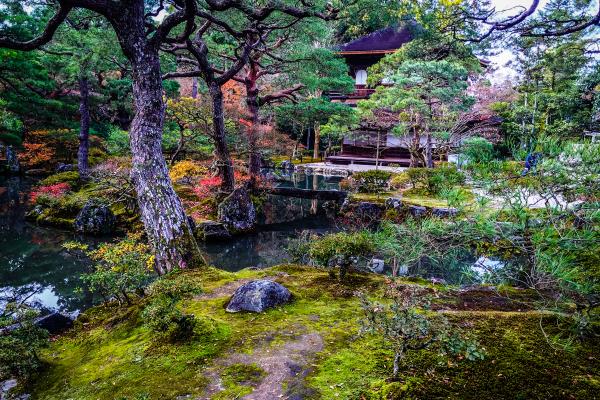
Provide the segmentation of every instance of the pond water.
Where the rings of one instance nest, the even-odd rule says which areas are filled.
[[[90,269],[87,262],[71,255],[62,249],[61,244],[70,240],[86,241],[92,245],[102,240],[111,240],[112,238],[96,239],[84,238],[67,231],[30,224],[24,218],[28,193],[34,181],[17,177],[8,178],[0,177],[0,308],[7,298],[18,297],[39,308],[70,312],[87,308],[99,300],[90,293],[78,289],[82,286],[78,276]],[[290,261],[291,257],[286,250],[289,240],[296,238],[304,231],[324,233],[335,229],[333,222],[323,214],[321,204],[311,200],[273,196],[260,207],[259,220],[263,225],[254,233],[237,237],[230,241],[221,243],[200,243],[209,264],[232,272],[249,267],[263,268]]]

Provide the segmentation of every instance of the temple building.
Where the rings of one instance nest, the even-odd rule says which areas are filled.
[[[382,109],[375,112],[371,120],[362,120],[357,128],[342,139],[341,150],[336,154],[328,155],[326,161],[337,164],[369,164],[409,166],[411,158],[409,149],[425,148],[425,136],[421,137],[419,143],[415,143],[411,135],[399,136],[391,134],[392,129],[399,123],[397,113]],[[382,29],[356,39],[338,47],[337,52],[346,60],[350,75],[355,79],[355,88],[352,93],[344,94],[337,92],[325,93],[333,102],[341,102],[355,108],[358,101],[368,98],[376,90],[367,86],[368,69],[382,59],[385,55],[393,53],[412,40],[415,24],[403,24]],[[471,134],[475,131],[481,131],[481,136],[494,140],[501,120],[495,117],[472,112],[457,128],[456,139],[461,140],[467,133]],[[442,143],[434,139],[432,145],[436,160],[447,160],[447,143]],[[481,61],[483,67],[487,66],[487,62]],[[386,85],[385,81],[378,84]]]

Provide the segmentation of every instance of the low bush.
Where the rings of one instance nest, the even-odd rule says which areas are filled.
[[[0,381],[12,378],[17,378],[26,380],[41,368],[42,363],[38,356],[38,351],[47,345],[48,332],[36,326],[33,322],[39,313],[25,305],[13,303],[8,303],[0,314],[0,358]],[[9,327],[12,327],[3,331],[2,330]]]
[[[493,144],[487,140],[483,138],[477,137],[473,137],[465,140],[462,145],[461,149],[463,154],[466,158],[469,163],[484,163],[492,161],[494,158],[494,151]]]
[[[335,276],[334,268],[339,268],[339,279],[343,280],[349,270],[359,257],[371,255],[375,250],[375,246],[371,234],[367,231],[362,231],[351,233],[342,232],[328,235],[310,242],[307,249],[308,257],[319,266],[330,269],[330,275]]]
[[[207,168],[196,163],[188,160],[184,160],[176,163],[172,166],[169,173],[172,181],[174,182],[187,181],[191,182],[191,179],[197,177],[204,175],[208,172]]]
[[[369,170],[367,171],[359,172],[352,175],[353,180],[355,180],[357,184],[357,188],[359,192],[364,193],[369,193],[387,190],[389,186],[389,183],[392,173],[387,171],[377,170]]]
[[[463,173],[458,170],[455,166],[448,164],[442,164],[435,168],[408,168],[405,172],[411,185],[414,188],[420,187],[426,189],[429,194],[433,195],[437,195],[444,189],[450,188],[457,185],[463,184],[465,181],[465,177]]]
[[[133,234],[118,242],[101,244],[97,249],[85,252],[94,262],[94,269],[92,273],[83,274],[81,278],[91,291],[98,293],[107,301],[115,299],[122,303],[130,303],[130,296],[132,292],[142,295],[143,289],[150,280],[150,273],[154,266],[154,257],[151,253],[149,246],[140,242],[140,236]]]
[[[142,317],[144,321],[144,325],[161,337],[171,342],[183,341],[192,337],[196,323],[194,315],[190,314],[185,314],[177,307],[178,298],[162,294],[151,300],[142,313]]]
[[[30,197],[30,201],[35,204],[41,204],[44,202],[50,202],[58,199],[64,196],[67,192],[71,190],[71,186],[65,182],[61,182],[44,186],[40,186],[36,188],[31,192]]]
[[[395,189],[402,189],[407,187],[411,182],[411,180],[407,172],[401,172],[403,173],[396,174],[391,178],[390,182],[390,186]]]

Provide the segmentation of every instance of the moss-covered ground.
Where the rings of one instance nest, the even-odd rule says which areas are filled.
[[[352,275],[347,283],[342,284],[328,276],[327,272],[305,267],[286,265],[264,270],[246,270],[230,273],[213,269],[193,270],[177,274],[173,278],[202,286],[204,294],[184,301],[181,306],[186,312],[193,313],[199,321],[195,337],[188,342],[173,344],[160,343],[142,323],[140,313],[148,299],[142,299],[128,307],[106,305],[89,310],[78,320],[75,329],[52,342],[41,355],[48,367],[32,384],[31,391],[33,399],[175,399],[179,396],[201,399],[211,377],[206,372],[217,369],[224,390],[211,396],[216,399],[236,399],[251,392],[267,375],[259,366],[219,363],[233,353],[252,354],[257,349],[277,348],[307,333],[320,335],[324,349],[312,355],[302,389],[294,392],[297,399],[436,399],[595,399],[600,391],[600,339],[572,343],[568,351],[561,347],[552,346],[547,338],[560,333],[556,316],[530,311],[485,311],[485,307],[478,307],[477,311],[445,309],[449,319],[464,330],[477,336],[486,353],[484,361],[470,361],[447,358],[431,351],[416,351],[408,354],[402,367],[401,378],[398,382],[389,381],[392,354],[378,338],[359,335],[359,323],[362,313],[355,292],[360,289],[374,299],[383,296],[385,278],[377,275]],[[290,289],[295,299],[291,303],[260,314],[244,313],[230,314],[223,310],[231,291],[223,290],[237,280],[267,277],[273,278]],[[289,389],[284,381],[284,392]]]

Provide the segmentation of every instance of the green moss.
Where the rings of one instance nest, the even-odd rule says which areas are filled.
[[[68,183],[73,187],[77,186],[79,182],[80,177],[78,171],[67,171],[65,172],[57,173],[49,176],[42,180],[38,185],[43,186],[53,185],[59,183],[64,183],[64,182]]]
[[[284,265],[265,270],[247,270],[231,273],[211,268],[189,270],[173,275],[170,279],[202,286],[203,296],[182,301],[182,310],[205,322],[190,342],[172,344],[157,342],[141,321],[140,312],[149,299],[144,299],[129,307],[121,308],[111,305],[92,308],[79,318],[73,331],[54,342],[40,356],[49,366],[30,389],[35,399],[107,399],[124,398],[171,399],[181,395],[199,396],[207,385],[206,368],[216,368],[226,389],[213,397],[219,399],[235,399],[252,392],[254,386],[264,379],[264,371],[252,364],[228,364],[221,361],[233,352],[252,354],[258,347],[279,346],[306,333],[319,333],[325,347],[309,362],[313,370],[306,379],[307,386],[318,393],[307,398],[334,399],[460,398],[464,399],[565,398],[592,399],[598,391],[600,362],[596,354],[600,339],[574,344],[569,352],[554,348],[547,342],[539,327],[540,321],[549,336],[558,335],[557,319],[551,315],[532,312],[454,312],[446,314],[451,322],[479,339],[487,354],[485,360],[477,362],[449,359],[431,351],[409,352],[402,367],[401,378],[398,382],[390,381],[392,355],[378,337],[359,335],[359,319],[363,316],[355,292],[360,289],[376,299],[382,297],[386,278],[376,275],[353,274],[343,283],[329,278],[326,272],[308,267]],[[224,308],[230,295],[219,290],[222,286],[240,279],[271,277],[289,288],[295,298],[291,303],[262,313],[227,313]]]
[[[238,385],[250,385],[250,386],[258,384],[265,376],[265,371],[256,364],[243,364],[239,363],[227,366],[223,371],[221,377],[225,386],[226,387]]]

